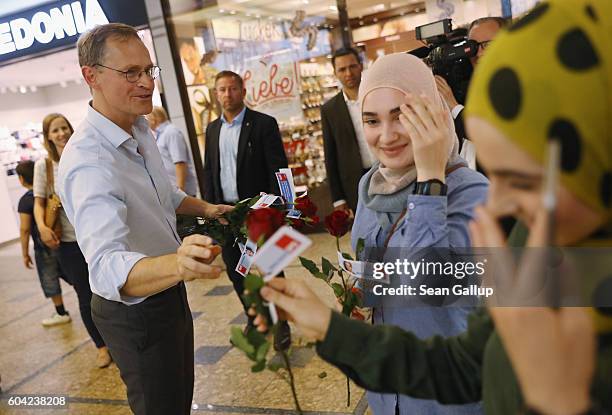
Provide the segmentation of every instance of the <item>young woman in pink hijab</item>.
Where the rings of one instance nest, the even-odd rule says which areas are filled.
[[[457,154],[458,142],[449,110],[439,95],[431,70],[420,59],[408,54],[394,54],[379,58],[366,73],[359,90],[366,141],[378,161],[360,181],[358,206],[352,232],[352,240],[354,248],[359,238],[364,238],[366,247],[384,250],[384,256],[378,261],[393,262],[397,259],[419,261],[422,253],[433,247],[442,249],[470,247],[468,224],[473,217],[473,208],[486,200],[488,182],[484,176],[468,168],[466,162]],[[464,332],[467,326],[466,318],[475,303],[469,302],[462,307],[447,298],[430,298],[410,299],[405,297],[377,296],[373,309],[373,324],[392,324],[412,332],[422,339],[437,335],[452,336]],[[375,415],[414,414],[473,414],[481,412],[478,404],[446,406],[431,400],[421,400],[402,395],[367,392],[368,402]],[[389,275],[393,287],[418,282],[405,275]],[[374,298],[369,287],[363,286],[367,302]],[[425,277],[444,279],[443,284],[452,284],[453,277]],[[437,110],[431,114],[424,105],[428,101]],[[415,285],[430,282],[425,278]]]

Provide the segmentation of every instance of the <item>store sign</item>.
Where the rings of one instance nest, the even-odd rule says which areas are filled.
[[[276,63],[257,61],[243,72],[243,77],[247,92],[246,101],[249,107],[273,116],[282,122],[291,122],[303,116],[302,112],[299,85],[299,74],[297,62]]]
[[[281,25],[256,19],[255,21],[250,21],[240,22],[240,40],[247,41],[265,42],[285,40],[285,36]]]
[[[94,26],[114,22],[122,22],[136,26],[142,25],[147,23],[143,0],[131,1],[127,8],[124,0],[80,0],[76,1],[58,1],[11,16],[0,18],[0,62],[41,52],[55,48],[70,45],[77,41],[78,36]]]

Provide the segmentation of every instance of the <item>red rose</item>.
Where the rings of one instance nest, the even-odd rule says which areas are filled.
[[[297,199],[295,203],[295,209],[296,209],[302,212],[302,216],[307,217],[312,217],[316,215],[318,208],[307,195],[306,195]]]
[[[290,218],[291,224],[291,226],[295,229],[299,231],[303,229],[305,225],[305,222],[301,219]]]
[[[284,223],[284,215],[279,210],[272,208],[262,208],[260,209],[250,210],[246,219],[246,227],[247,225],[249,239],[255,242],[259,241],[261,237],[265,240],[272,236],[276,230],[278,230]]]
[[[327,230],[332,236],[341,237],[345,235],[350,229],[350,225],[349,214],[342,210],[338,210],[333,212],[325,218],[325,225]]]
[[[310,225],[315,226],[313,225],[317,225],[320,221],[320,220],[319,216],[313,216],[309,219],[311,219]]]
[[[363,321],[365,320],[365,316],[360,312],[356,309],[354,309],[351,314],[351,316],[352,318],[358,320]]]

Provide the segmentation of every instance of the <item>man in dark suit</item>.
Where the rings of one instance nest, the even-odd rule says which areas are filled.
[[[231,205],[246,198],[257,196],[261,192],[280,194],[275,174],[281,168],[287,168],[288,164],[277,122],[273,117],[247,108],[244,104],[246,93],[243,80],[238,74],[230,71],[222,71],[215,77],[215,94],[222,107],[222,116],[207,125],[204,172],[205,191],[204,196],[205,201],[222,200]],[[244,277],[235,271],[241,255],[239,248],[231,240],[222,249],[222,256],[227,268],[228,275],[240,300],[244,290]],[[290,339],[287,325],[283,337],[278,339],[285,344]],[[252,326],[252,320],[249,316],[248,331]]]
[[[363,67],[359,53],[353,48],[337,50],[332,59],[335,74],[342,85],[342,91],[323,105],[321,112],[326,168],[333,202],[335,210],[344,210],[351,214],[355,212],[357,205],[358,184],[361,177],[372,165],[374,161],[364,137],[362,121],[358,100],[358,93]]]

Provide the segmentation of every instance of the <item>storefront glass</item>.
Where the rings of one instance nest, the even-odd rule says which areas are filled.
[[[259,0],[164,0],[167,12],[167,20],[174,39],[174,47],[180,57],[185,91],[188,98],[194,129],[202,155],[204,151],[204,135],[207,124],[220,115],[214,96],[214,77],[220,70],[232,70],[242,75],[246,83],[248,107],[277,117],[281,129],[286,151],[297,185],[315,186],[325,180],[320,119],[320,106],[340,91],[334,75],[330,57],[333,51],[348,43],[362,50],[366,64],[382,54],[408,51],[423,45],[414,36],[414,27],[448,17],[453,18],[457,26],[464,25],[475,18],[501,14],[500,0],[418,0],[383,2],[375,0],[295,0],[281,1]]]

